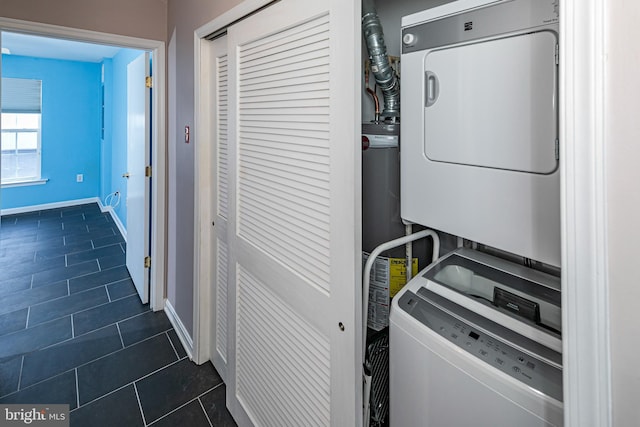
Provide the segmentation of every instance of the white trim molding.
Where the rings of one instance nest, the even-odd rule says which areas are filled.
[[[194,234],[195,232],[194,251],[194,292],[193,320],[194,328],[194,360],[198,363],[202,363],[213,358],[215,342],[215,328],[213,324],[215,317],[215,306],[213,302],[214,291],[210,289],[214,272],[211,263],[211,255],[214,250],[212,246],[211,208],[212,204],[210,168],[211,152],[210,143],[199,143],[194,143],[195,157]],[[208,141],[213,137],[208,126],[211,109],[210,87],[212,83],[211,77],[212,65],[208,56],[204,37],[227,26],[274,1],[272,0],[246,0],[194,31],[194,50],[195,114],[194,133],[200,141]]]
[[[245,0],[211,21],[196,29],[194,33],[196,40],[202,39],[212,33],[218,31],[227,27],[233,23],[253,13],[263,7],[264,7],[275,0]],[[196,55],[196,61],[198,61],[198,57]],[[198,48],[195,52],[199,52]]]
[[[169,300],[165,300],[165,304],[164,310],[170,322],[173,326],[181,343],[183,346],[189,358],[197,363],[199,363],[193,359],[194,351],[194,344],[192,339],[182,321],[171,304]]]
[[[562,281],[564,407],[566,427],[607,427],[612,425],[611,393],[609,293],[608,289],[606,187],[605,160],[605,80],[607,0],[562,0],[560,4],[560,142],[562,228]]]
[[[214,272],[210,262],[213,249],[212,242],[213,235],[210,221],[212,221],[210,207],[214,205],[211,195],[212,175],[210,171],[211,143],[196,144],[194,146],[195,155],[194,228],[194,255],[194,305],[193,309],[194,341],[194,351],[196,362],[201,363],[213,357],[212,345],[216,338],[212,321],[215,317],[215,306],[214,302],[211,277]],[[207,54],[206,43],[195,33],[194,38],[194,83],[205,90],[195,90],[195,110],[194,125],[195,135],[202,141],[210,141],[212,137],[210,129],[206,124],[211,113],[209,104],[211,92],[205,82],[209,82],[213,68]]]
[[[101,210],[104,214],[105,212],[109,213],[114,222],[118,228],[126,243],[127,239],[127,232],[125,226],[117,215],[113,207],[109,206],[104,206],[101,200],[98,198],[98,203]]]
[[[47,183],[49,179],[38,179],[36,180],[21,181],[11,182],[6,182],[1,184],[1,188],[21,187],[38,185],[42,185]]]
[[[36,205],[14,208],[9,208],[0,210],[0,215],[8,215],[32,212],[44,210],[68,207],[85,204],[94,203],[98,203],[102,210],[102,205],[100,199],[96,197],[92,197],[94,198],[89,198],[72,200],[57,202]]]
[[[155,311],[164,309],[164,304],[166,277],[165,271],[166,257],[166,115],[166,50],[164,41],[147,39],[94,31],[0,17],[0,31],[9,31],[42,36],[48,36],[85,42],[105,44],[150,51],[153,57],[152,66],[153,83],[152,112],[152,149],[153,169],[151,191],[151,220],[152,224],[151,233],[151,255],[152,259],[150,283],[150,306]]]

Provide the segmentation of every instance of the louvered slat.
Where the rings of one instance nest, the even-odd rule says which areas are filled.
[[[216,106],[217,118],[217,145],[218,149],[217,158],[217,186],[218,184],[217,199],[218,215],[224,219],[228,219],[228,200],[229,196],[228,189],[229,158],[228,127],[228,60],[227,55],[222,55],[216,60],[217,84],[216,92],[217,94]]]
[[[239,236],[258,248],[277,262],[284,265],[327,293],[330,289],[329,218],[330,213],[329,126],[329,71],[328,15],[316,19],[258,41],[241,46],[238,56],[239,60],[239,162],[238,185],[239,215]],[[286,70],[288,78],[274,84],[273,72]],[[311,74],[308,61],[319,61],[318,68]]]
[[[228,329],[227,308],[228,300],[227,296],[228,278],[228,246],[223,240],[217,239],[216,284],[216,349],[226,364],[227,358],[227,333]]]
[[[298,426],[328,426],[330,417],[330,364],[328,339],[310,326],[279,298],[272,293],[256,278],[240,266],[238,272],[237,394],[246,403],[258,425]]]

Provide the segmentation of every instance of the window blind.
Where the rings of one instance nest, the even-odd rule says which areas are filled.
[[[41,88],[42,84],[41,80],[14,78],[2,78],[1,99],[1,111],[4,113],[41,113]]]

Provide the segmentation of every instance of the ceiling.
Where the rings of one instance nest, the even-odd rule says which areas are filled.
[[[2,32],[2,53],[6,53],[7,48],[12,55],[16,55],[56,59],[101,63],[104,58],[111,58],[117,54],[122,48],[111,46],[73,41],[46,37],[6,32]]]

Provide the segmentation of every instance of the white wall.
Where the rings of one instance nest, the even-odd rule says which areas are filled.
[[[640,50],[637,45],[640,38],[640,4],[635,0],[608,0],[608,34],[606,68],[606,158],[608,233],[609,290],[610,294],[613,417],[615,426],[640,425],[640,372],[637,368],[637,361],[640,354],[640,311],[638,307],[640,300],[640,284],[637,267],[640,257],[640,175],[640,109],[637,104],[640,97]]]

